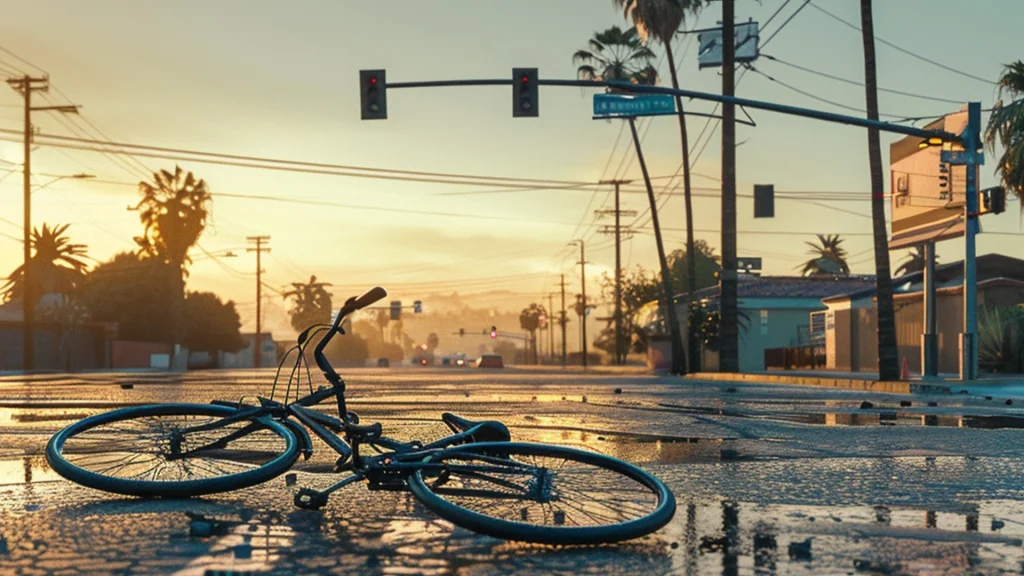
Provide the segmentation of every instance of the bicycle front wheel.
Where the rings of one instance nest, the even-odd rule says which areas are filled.
[[[89,417],[70,425],[53,436],[47,444],[46,457],[51,468],[63,477],[81,485],[106,492],[145,497],[187,497],[228,491],[255,485],[282,474],[294,463],[299,454],[297,438],[284,425],[266,417],[239,421],[202,431],[191,431],[194,427],[217,422],[236,413],[236,409],[223,406],[195,404],[162,404],[121,409]]]
[[[632,539],[658,530],[673,518],[676,506],[673,495],[662,482],[638,467],[604,455],[563,447],[541,444],[496,442],[471,444],[436,452],[409,479],[410,490],[426,507],[451,522],[476,532],[504,539],[553,544],[598,544]]]

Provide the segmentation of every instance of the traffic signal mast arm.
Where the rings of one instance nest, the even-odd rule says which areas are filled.
[[[960,142],[960,135],[939,131],[926,130],[912,126],[903,125],[822,111],[732,96],[659,86],[648,86],[616,81],[571,80],[541,79],[537,78],[533,87],[542,86],[584,87],[600,88],[609,87],[617,89],[621,93],[644,94],[665,94],[693,99],[732,104],[739,106],[867,128],[873,128],[886,132],[926,138],[938,137],[945,141]],[[476,86],[503,86],[513,85],[516,96],[521,76],[507,79],[482,79],[403,82],[390,83],[377,89],[383,94],[389,89]],[[513,69],[517,71],[534,69]],[[537,108],[536,99],[532,105]],[[372,71],[360,71],[361,77],[363,73]]]

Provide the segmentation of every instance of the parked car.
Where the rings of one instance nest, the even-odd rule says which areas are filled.
[[[497,354],[483,354],[476,360],[475,365],[478,368],[503,368],[503,360],[501,356]]]
[[[390,363],[388,358],[383,358],[383,357],[378,359],[377,363],[378,367],[390,367]]]

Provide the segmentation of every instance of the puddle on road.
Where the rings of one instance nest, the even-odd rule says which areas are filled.
[[[21,484],[59,480],[61,479],[49,466],[43,455],[34,455],[13,459],[0,459],[0,485]]]
[[[1024,417],[996,415],[967,416],[940,414],[925,414],[894,411],[875,413],[836,413],[788,415],[779,418],[801,423],[831,426],[913,426],[993,429],[1009,429],[1024,428]]]
[[[692,438],[645,435],[636,435],[581,431],[566,429],[542,429],[513,427],[515,441],[525,441],[580,448],[596,452],[637,464],[654,463],[667,464],[689,462],[708,462],[721,460],[723,440],[718,438]]]

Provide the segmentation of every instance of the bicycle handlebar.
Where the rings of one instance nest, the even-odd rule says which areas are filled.
[[[315,347],[314,356],[316,362],[328,380],[333,384],[340,382],[340,377],[323,355],[323,351],[329,340],[339,331],[342,319],[349,314],[373,304],[387,296],[387,292],[384,288],[377,286],[357,297],[349,298],[340,310],[329,330]]]

